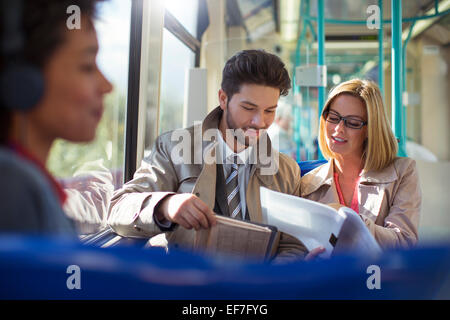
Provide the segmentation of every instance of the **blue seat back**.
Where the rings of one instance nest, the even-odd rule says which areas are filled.
[[[297,163],[299,164],[301,171],[301,176],[305,175],[305,174],[319,166],[323,164],[327,163],[327,160],[309,160],[305,161],[301,161]]]
[[[417,248],[407,251],[385,251],[381,257],[374,259],[360,256],[344,255],[308,262],[296,262],[284,265],[272,265],[226,259],[218,261],[195,254],[174,250],[168,255],[160,248],[141,249],[132,247],[98,248],[64,240],[0,235],[0,299],[235,299],[417,299],[450,298],[449,284],[445,280],[450,269],[450,245],[426,248]],[[381,290],[369,290],[365,283],[370,275],[366,270],[372,264],[381,268]],[[81,290],[69,289],[67,284],[74,271],[66,271],[70,265],[79,265]]]

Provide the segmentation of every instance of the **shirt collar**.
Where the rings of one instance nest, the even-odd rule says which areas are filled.
[[[48,171],[42,162],[38,159],[21,145],[14,141],[9,141],[7,147],[18,155],[22,158],[34,164],[44,175],[48,180],[56,193],[60,202],[61,206],[66,202],[67,196],[61,185]]]
[[[235,153],[228,145],[224,140],[220,131],[219,129],[218,140],[218,151],[219,159],[221,159],[223,164],[227,164],[232,162],[229,161],[233,161],[234,157],[238,156],[240,160],[240,163],[247,165],[249,161],[250,154],[251,154],[253,150],[253,146],[250,146],[238,153]]]

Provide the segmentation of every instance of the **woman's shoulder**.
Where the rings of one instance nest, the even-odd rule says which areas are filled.
[[[396,157],[393,162],[392,164],[395,168],[396,171],[400,174],[401,174],[408,171],[416,171],[417,169],[416,162],[414,159],[407,157]]]
[[[374,170],[366,172],[363,176],[367,181],[375,183],[393,183],[397,181],[400,181],[403,176],[410,174],[416,174],[417,170],[415,160],[407,157],[396,157],[389,165],[382,169],[378,170]]]
[[[331,169],[330,162],[321,165],[313,169],[304,175],[301,179],[301,184],[302,196],[306,196],[314,192],[322,186],[322,185],[331,183],[332,173],[330,170]]]
[[[417,162],[413,159],[408,157],[396,157],[393,162],[394,164],[399,165],[409,165],[414,164]]]
[[[0,181],[0,212],[2,212],[0,219],[0,230],[4,230],[24,232],[53,233],[69,234],[73,233],[73,228],[65,216],[55,192],[46,176],[42,173],[38,167],[31,162],[19,156],[14,152],[6,148],[0,148],[0,170],[2,173],[2,178]]]
[[[409,172],[416,172],[416,163],[413,159],[406,157],[396,157],[391,163],[382,169],[376,170],[370,170],[363,173],[363,181],[366,181],[374,183],[392,183],[399,180],[403,176]]]
[[[325,179],[329,176],[330,172],[330,162],[326,162],[312,169],[305,174],[302,178],[305,182],[308,181],[319,179]]]
[[[59,201],[53,187],[48,179],[38,166],[16,154],[15,152],[5,148],[0,148],[0,170],[2,173],[2,178],[0,184],[0,196],[3,200],[2,202],[7,203],[11,207],[17,206],[19,207],[28,203],[30,206],[39,207],[39,209],[53,210],[60,207]]]
[[[24,159],[19,156],[13,151],[3,147],[0,147],[0,170],[2,173],[2,184],[20,185],[24,185],[25,183],[29,185],[31,184],[37,187],[41,187],[47,185],[46,179],[36,166],[30,162]]]

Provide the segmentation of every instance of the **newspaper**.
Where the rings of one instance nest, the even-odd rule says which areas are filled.
[[[277,239],[278,233],[275,227],[258,224],[217,215],[217,223],[214,227],[207,229],[203,229],[196,231],[195,243],[194,245],[197,250],[203,250],[210,254],[225,256],[229,255],[242,258],[251,258],[257,260],[264,260],[269,258],[277,245]]]
[[[284,232],[293,236],[300,240],[310,251],[319,246],[323,246],[326,251],[319,256],[324,257],[329,257],[333,254],[347,252],[363,254],[367,256],[377,256],[382,250],[362,220],[355,211],[347,207],[343,207],[337,210],[327,205],[295,196],[284,194],[262,187],[260,188],[263,222],[277,227],[279,231]]]

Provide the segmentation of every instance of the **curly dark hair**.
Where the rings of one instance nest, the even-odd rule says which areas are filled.
[[[243,50],[238,52],[227,61],[223,70],[221,86],[230,101],[234,94],[239,92],[242,84],[254,84],[267,86],[279,89],[282,96],[287,95],[291,85],[291,81],[288,72],[285,67],[285,65],[278,56],[269,53],[263,50]]]
[[[69,15],[67,12],[67,8],[72,5],[78,6],[82,15],[92,21],[96,16],[96,5],[100,0],[29,0],[24,2],[24,10],[23,23],[26,40],[24,51],[25,60],[39,67],[43,67],[48,58],[55,49],[64,42],[64,34],[65,24]]]
[[[42,70],[56,49],[64,43],[65,37],[64,36],[65,24],[69,16],[67,9],[70,5],[75,5],[79,7],[82,16],[91,20],[96,17],[96,5],[100,0],[23,0],[21,4],[22,8],[21,12],[10,12],[20,16],[22,29],[20,34],[23,42],[21,50],[14,59],[18,58]],[[8,139],[10,125],[12,115],[11,111],[0,105],[0,144],[6,143]],[[12,57],[4,55],[4,46],[9,45],[4,42],[6,22],[0,24],[0,61],[0,72],[3,71],[7,62]],[[12,1],[1,1],[2,11],[0,17],[0,21],[6,21],[7,6],[13,5]]]

